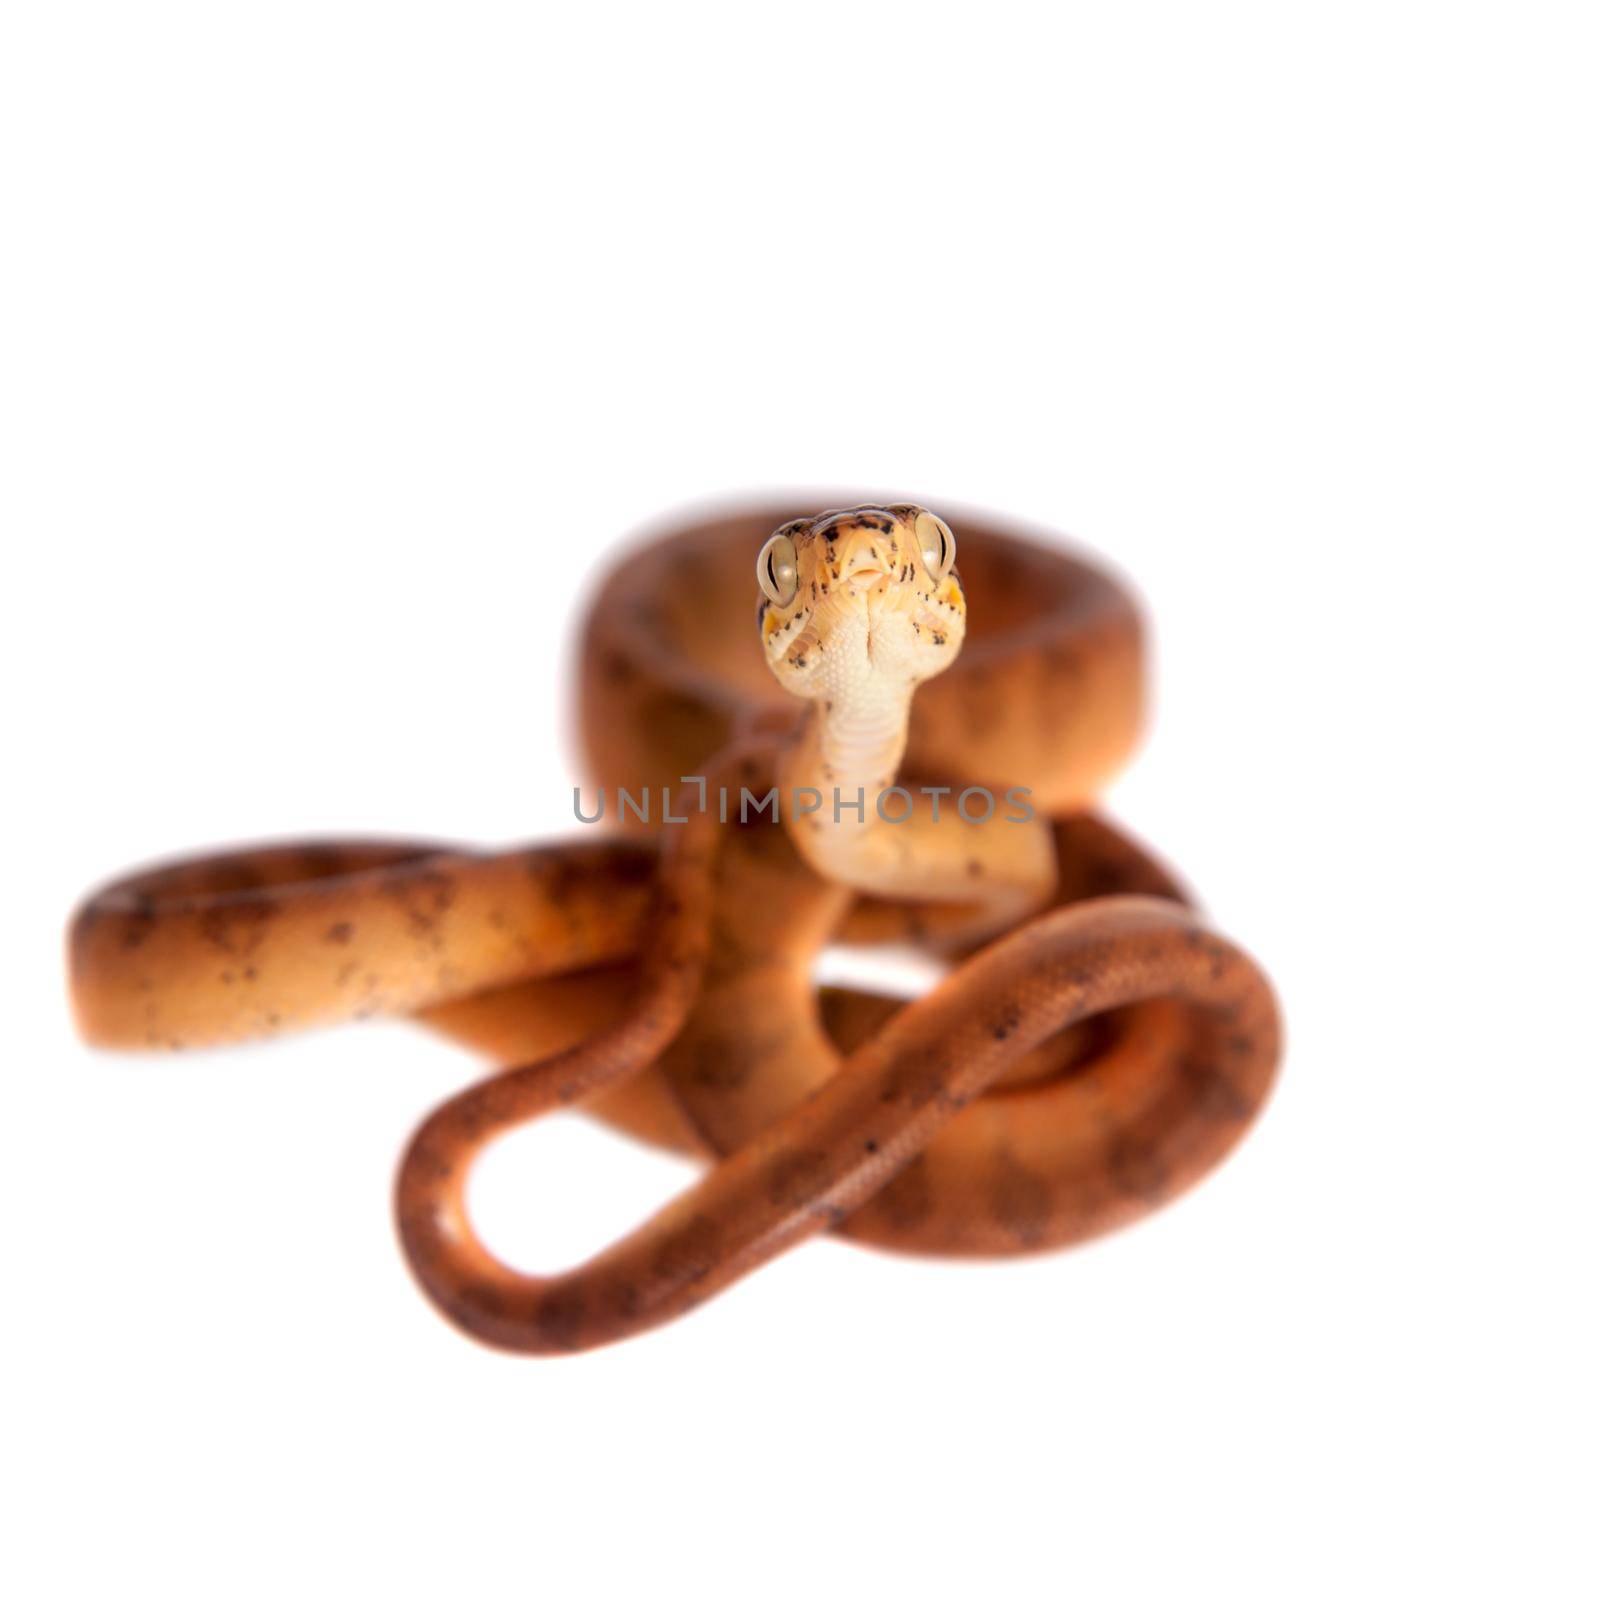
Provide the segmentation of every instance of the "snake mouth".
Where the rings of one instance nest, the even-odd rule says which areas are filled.
[[[852,591],[858,593],[869,593],[875,591],[888,581],[889,574],[881,568],[859,569],[851,575],[847,581]]]

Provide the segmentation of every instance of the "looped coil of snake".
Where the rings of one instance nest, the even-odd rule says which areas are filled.
[[[553,1355],[619,1341],[685,1313],[788,1247],[824,1230],[880,1248],[945,1256],[1000,1256],[1064,1247],[1135,1220],[1191,1186],[1227,1156],[1263,1105],[1277,1071],[1281,1032],[1272,988],[1251,958],[1208,926],[1174,877],[1092,807],[1137,740],[1145,692],[1140,618],[1130,594],[1096,565],[979,516],[948,523],[918,506],[889,503],[796,518],[783,506],[754,506],[668,528],[619,562],[594,601],[581,642],[580,726],[589,778],[603,794],[657,797],[649,828],[623,805],[590,837],[497,853],[395,841],[314,841],[191,858],[113,882],[82,903],[69,930],[69,971],[78,1027],[93,1045],[142,1050],[216,1045],[371,1015],[409,1014],[505,1068],[449,1099],[423,1122],[402,1158],[394,1194],[400,1240],[418,1282],[450,1322],[502,1350]],[[515,1271],[482,1245],[465,1208],[466,1178],[485,1145],[517,1124],[575,1103],[634,1137],[706,1158],[709,1169],[677,1199],[585,1264],[551,1277]],[[908,942],[945,961],[943,980],[911,1002],[814,979],[824,946]]]

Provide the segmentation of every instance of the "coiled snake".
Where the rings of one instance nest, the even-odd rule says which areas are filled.
[[[535,1354],[579,1350],[637,1333],[690,1309],[780,1251],[825,1228],[880,1248],[983,1256],[1061,1247],[1129,1222],[1175,1196],[1223,1159],[1259,1110],[1277,1070],[1280,1025],[1270,986],[1247,955],[1208,928],[1164,869],[1089,808],[1138,736],[1143,694],[1140,620],[1128,595],[1093,565],[979,518],[961,520],[959,577],[951,528],[918,506],[887,504],[785,521],[785,507],[758,507],[662,532],[617,566],[593,606],[582,643],[581,723],[590,773],[624,824],[572,841],[495,854],[417,843],[325,841],[196,858],[114,882],[82,905],[68,936],[73,997],[82,1034],[100,1046],[165,1049],[228,1042],[372,1014],[410,1013],[512,1068],[466,1089],[426,1119],[402,1159],[396,1189],[398,1232],[417,1279],[447,1317],[489,1344]],[[467,1172],[485,1143],[514,1124],[577,1101],[621,1128],[712,1161],[687,1192],[585,1265],[549,1278],[513,1271],[480,1244],[463,1205]],[[815,957],[828,942],[903,940],[942,952],[953,964],[935,989],[911,1003],[814,983]],[[751,560],[757,557],[758,621],[750,629]]]

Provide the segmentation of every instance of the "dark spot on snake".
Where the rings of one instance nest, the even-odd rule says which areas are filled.
[[[407,920],[408,930],[414,937],[425,938],[435,934],[437,922],[455,901],[456,886],[448,875],[435,869],[417,870],[409,867],[396,872],[382,885],[381,892],[397,904]]]
[[[325,936],[326,941],[338,945],[348,944],[354,935],[354,925],[346,920],[331,925],[326,931]]]
[[[1191,1056],[1183,1059],[1179,1066],[1179,1075],[1190,1088],[1197,1108],[1205,1115],[1223,1121],[1245,1121],[1253,1115],[1254,1105],[1221,1070],[1216,1064],[1204,1058]]]
[[[806,1202],[812,1189],[816,1187],[826,1170],[826,1157],[821,1151],[792,1151],[782,1153],[774,1159],[768,1176],[767,1189],[768,1199],[773,1206],[784,1209]]]
[[[463,1286],[458,1293],[462,1309],[480,1316],[499,1320],[506,1314],[507,1305],[503,1294],[491,1285],[480,1283],[470,1283]]]
[[[1126,1194],[1149,1203],[1159,1198],[1168,1181],[1169,1174],[1158,1154],[1149,1145],[1125,1136],[1114,1144],[1110,1154],[1109,1169],[1114,1185]]]
[[[654,878],[656,870],[656,858],[653,851],[638,850],[617,853],[609,857],[605,864],[605,872],[610,879],[622,886],[631,887],[649,882]]]
[[[927,1221],[935,1209],[934,1199],[924,1160],[920,1155],[867,1204],[892,1228],[898,1231],[910,1230]]]
[[[749,1052],[731,1049],[718,1045],[697,1050],[693,1071],[694,1081],[707,1088],[726,1091],[742,1086],[749,1078],[755,1062]]]
[[[557,852],[550,855],[536,857],[531,865],[534,880],[548,897],[553,905],[566,906],[586,884],[592,881],[590,869],[581,861],[574,861],[571,856]]]
[[[716,1224],[704,1214],[696,1214],[686,1224],[669,1235],[656,1250],[651,1259],[651,1271],[658,1280],[677,1286],[692,1284],[702,1278],[710,1271],[716,1256],[719,1235]]]
[[[539,1303],[535,1316],[535,1323],[545,1342],[564,1349],[574,1348],[586,1314],[582,1298],[575,1290],[550,1290]]]
[[[1052,1197],[1049,1183],[1022,1165],[1009,1149],[1003,1149],[998,1156],[990,1197],[990,1211],[998,1225],[1021,1244],[1030,1247],[1043,1244],[1052,1210]]]
[[[1081,677],[1083,665],[1075,649],[1069,646],[1057,644],[1044,651],[1044,663],[1048,672],[1052,675],[1070,678]]]
[[[137,949],[155,928],[156,912],[154,902],[147,897],[139,896],[139,902],[124,924],[121,941],[123,950]]]
[[[266,924],[279,914],[279,906],[266,900],[253,899],[234,902],[224,902],[207,907],[200,916],[201,934],[207,941],[227,955],[248,956],[258,948],[265,936]]]
[[[308,844],[301,847],[298,853],[300,865],[304,876],[310,878],[322,878],[360,869],[351,862],[347,849],[336,844]]]
[[[454,1165],[445,1154],[425,1144],[415,1148],[406,1163],[410,1173],[428,1187],[440,1186],[450,1181],[454,1174]]]
[[[890,1104],[903,1099],[914,1110],[942,1097],[945,1092],[941,1080],[950,1063],[931,1048],[906,1057],[895,1063],[886,1075],[880,1095],[880,1103]]]

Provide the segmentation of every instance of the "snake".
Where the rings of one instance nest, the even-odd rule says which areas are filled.
[[[496,1066],[423,1120],[400,1160],[393,1197],[399,1241],[416,1281],[450,1323],[500,1351],[555,1356],[627,1339],[688,1312],[780,1253],[823,1231],[872,1248],[939,1257],[1009,1257],[1074,1245],[1139,1219],[1193,1186],[1234,1149],[1270,1095],[1282,1052],[1281,1018],[1270,980],[1243,949],[1213,928],[1173,873],[1096,807],[1141,737],[1147,693],[1143,614],[1127,586],[1090,558],[987,513],[943,517],[915,503],[871,502],[813,514],[759,501],[656,526],[618,560],[592,600],[579,643],[578,728],[592,795],[571,838],[494,851],[426,840],[324,839],[199,855],[133,872],[87,896],[67,936],[71,1000],[83,1038],[106,1049],[170,1050],[241,1042],[368,1016],[410,1016]],[[466,1203],[467,1178],[486,1145],[517,1125],[573,1105],[644,1141],[701,1157],[706,1169],[680,1195],[589,1261],[555,1274],[532,1274],[498,1259],[479,1238]],[[875,944],[914,947],[938,963],[937,979],[913,999],[815,979],[820,954]]]

